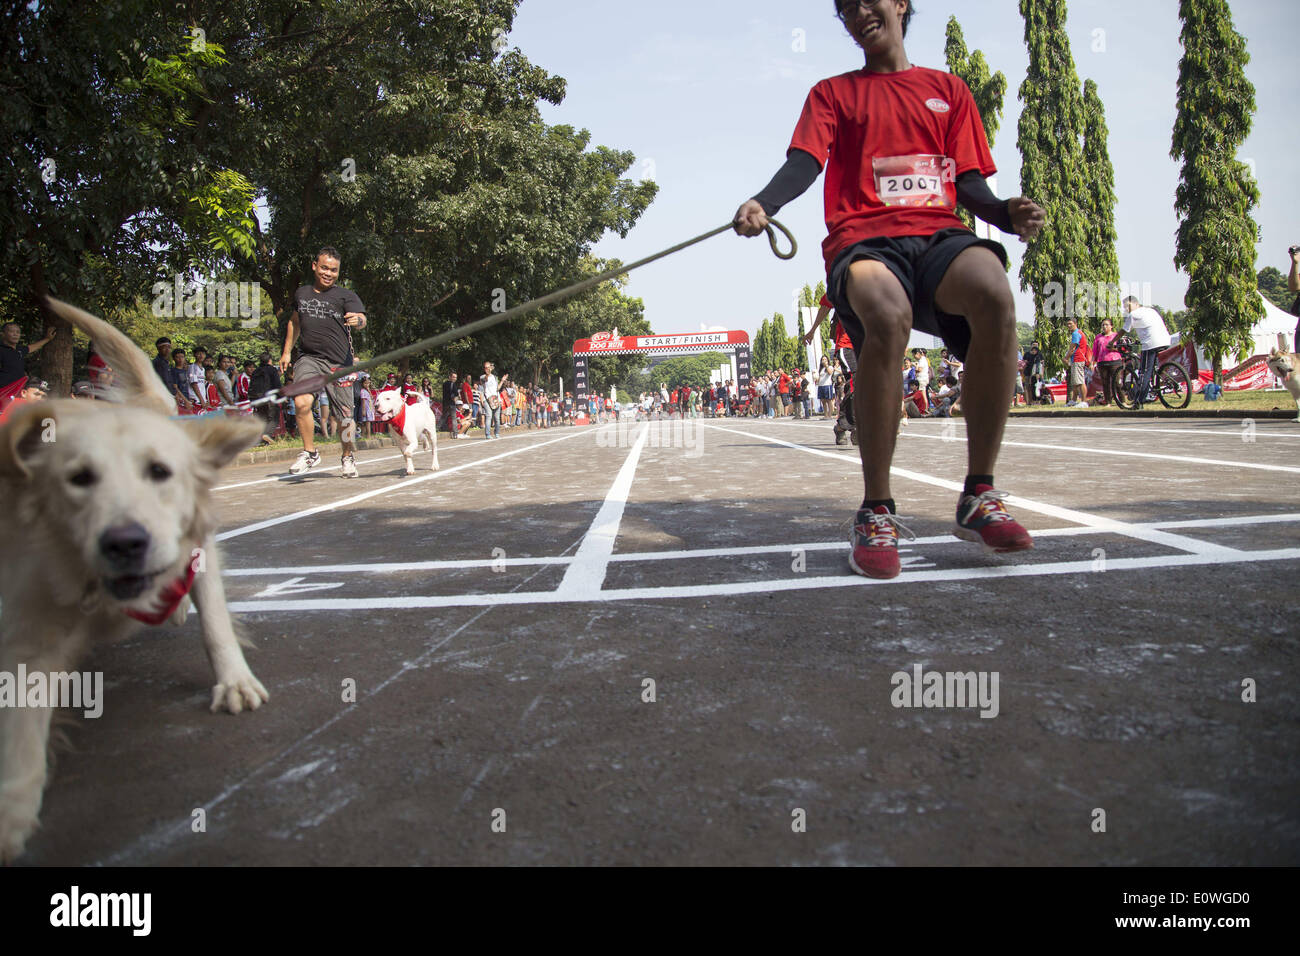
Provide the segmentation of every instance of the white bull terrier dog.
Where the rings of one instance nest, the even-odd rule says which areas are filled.
[[[418,447],[421,435],[427,435],[432,452],[432,470],[439,470],[437,447],[437,423],[431,406],[426,402],[417,400],[409,405],[397,390],[386,390],[379,393],[376,400],[376,411],[378,420],[392,424],[396,442],[405,459],[406,475],[416,474],[412,456]]]

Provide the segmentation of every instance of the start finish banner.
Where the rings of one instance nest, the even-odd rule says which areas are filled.
[[[630,354],[664,352],[688,353],[692,351],[731,350],[749,346],[749,335],[743,331],[722,331],[718,332],[687,333],[643,336],[618,336],[611,333],[599,333],[588,339],[580,339],[574,342],[574,354]]]

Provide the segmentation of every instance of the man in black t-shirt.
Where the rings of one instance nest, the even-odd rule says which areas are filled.
[[[19,345],[21,330],[17,323],[8,322],[4,324],[0,342],[0,389],[9,385],[26,376],[25,361],[27,355],[37,352],[54,337],[54,331],[47,329],[45,337],[26,346]]]
[[[323,247],[311,265],[315,281],[296,290],[280,364],[281,372],[288,369],[295,340],[299,340],[301,354],[293,369],[295,380],[332,373],[341,367],[353,364],[350,328],[364,329],[366,324],[363,304],[355,292],[337,285],[341,259],[334,247]],[[357,477],[354,455],[355,427],[351,381],[344,379],[330,384],[325,389],[331,407],[340,419],[339,433],[342,443],[342,477]],[[291,474],[302,474],[319,464],[321,455],[314,448],[313,409],[315,394],[294,396],[295,414],[304,450],[290,468]]]

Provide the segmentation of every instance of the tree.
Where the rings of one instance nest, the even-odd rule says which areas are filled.
[[[1020,271],[1021,289],[1032,290],[1036,308],[1036,335],[1050,369],[1061,367],[1066,359],[1067,341],[1064,312],[1055,315],[1067,277],[1078,277],[1088,266],[1088,236],[1083,199],[1088,193],[1081,141],[1085,124],[1081,88],[1070,51],[1064,0],[1020,0],[1020,10],[1025,20],[1025,40],[1029,56],[1027,75],[1018,92],[1024,106],[1019,120],[1018,146],[1022,155],[1021,194],[1034,198],[1046,211],[1046,224],[1038,237],[1027,246]],[[1054,304],[1049,309],[1047,299],[1055,291]]]
[[[1227,0],[1180,0],[1181,40],[1184,50],[1178,76],[1178,111],[1174,126],[1171,157],[1184,160],[1174,203],[1179,220],[1174,264],[1190,276],[1184,301],[1191,315],[1192,336],[1211,358],[1216,382],[1221,379],[1223,356],[1230,353],[1247,354],[1253,345],[1252,327],[1263,315],[1254,266],[1257,227],[1249,212],[1259,202],[1259,190],[1246,165],[1236,159],[1237,149],[1250,132],[1255,106],[1255,90],[1243,71],[1249,60],[1244,38],[1234,30]]]
[[[752,368],[755,375],[764,373],[776,365],[776,354],[773,340],[771,320],[764,319],[761,324],[753,340],[752,363]]]
[[[672,357],[653,366],[651,377],[656,385],[661,382],[665,382],[670,390],[687,384],[693,389],[706,389],[710,382],[712,373],[730,360],[722,353],[712,352]]]
[[[566,302],[519,317],[510,324],[511,336],[501,336],[494,340],[499,349],[496,353],[485,353],[486,346],[479,343],[458,353],[458,362],[471,368],[481,368],[482,360],[492,360],[502,371],[509,371],[516,382],[544,384],[558,375],[570,380],[572,373],[572,347],[577,339],[618,328],[620,335],[636,336],[652,334],[641,299],[628,297],[622,291],[627,282],[626,276],[620,276]],[[643,356],[591,356],[588,368],[588,390],[604,393],[609,386],[621,383],[644,362]],[[580,264],[577,281],[618,266],[617,260],[602,260],[587,256]]]
[[[1087,258],[1078,275],[1090,299],[1086,314],[1078,318],[1091,320],[1088,325],[1094,333],[1099,331],[1102,318],[1117,318],[1121,312],[1119,291],[1120,271],[1116,250],[1114,169],[1108,153],[1108,131],[1105,120],[1105,111],[1095,82],[1088,78],[1083,87],[1083,158],[1087,187],[1083,205],[1087,234]]]
[[[1007,84],[1006,76],[1000,71],[991,74],[984,54],[979,49],[969,54],[964,38],[963,32],[956,17],[950,15],[946,32],[945,55],[949,71],[964,81],[971,92],[980,115],[989,146],[993,147],[1000,124]],[[958,207],[957,214],[967,226],[973,229],[975,221],[971,213],[963,207]]]
[[[8,200],[0,210],[0,260],[9,314],[32,332],[50,316],[42,316],[44,295],[54,294],[101,313],[134,301],[158,277],[253,251],[248,235],[254,189],[245,176],[212,154],[201,120],[212,104],[210,86],[228,62],[222,45],[192,35],[176,9],[136,0],[86,5],[69,0],[9,5],[0,35],[0,115],[13,140],[0,170],[0,183]],[[42,375],[62,394],[71,383],[73,337],[66,325],[40,354]]]
[[[1257,287],[1264,297],[1278,307],[1289,313],[1297,298],[1297,294],[1289,290],[1287,276],[1275,267],[1269,266],[1257,272]]]
[[[293,0],[246,0],[223,24],[242,55],[230,73],[223,119],[241,129],[247,162],[272,211],[270,224],[258,233],[258,257],[246,274],[266,287],[282,318],[318,247],[329,243],[343,251],[343,269],[375,317],[362,337],[365,347],[386,350],[454,327],[568,284],[581,276],[580,260],[607,230],[625,236],[655,195],[656,185],[624,178],[633,154],[591,145],[588,131],[542,123],[537,103],[562,101],[565,81],[538,68],[503,42],[515,14],[514,0],[424,0],[400,5],[368,0],[346,5],[312,5]],[[515,322],[452,345],[448,360],[477,366],[485,357],[528,348],[528,332]],[[303,109],[300,103],[329,103],[329,109]]]

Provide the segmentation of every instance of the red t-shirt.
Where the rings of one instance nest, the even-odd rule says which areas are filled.
[[[789,376],[783,373],[778,380],[778,391],[782,394],[788,394],[791,380]]]
[[[1072,361],[1078,363],[1086,363],[1089,361],[1090,351],[1089,342],[1086,333],[1079,329],[1080,339],[1074,350],[1072,357]]]
[[[928,403],[923,389],[917,388],[905,396],[905,401],[909,400],[914,402],[922,415],[928,414]]]
[[[853,350],[852,340],[844,329],[838,317],[836,317],[832,333],[832,338],[836,349],[845,348]]]
[[[857,242],[874,237],[927,236],[945,228],[964,228],[955,214],[957,176],[974,169],[987,177],[996,171],[977,108],[967,86],[960,78],[946,72],[915,66],[896,74],[871,73],[864,69],[822,80],[810,91],[789,147],[810,153],[825,169],[825,218],[829,233],[822,246],[828,270],[837,253]]]

